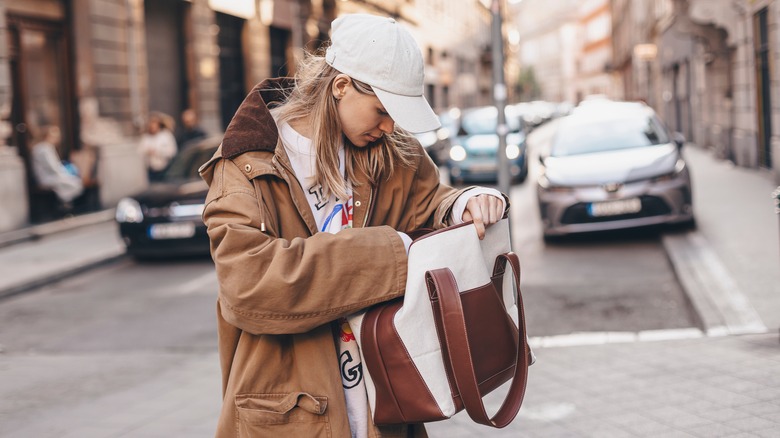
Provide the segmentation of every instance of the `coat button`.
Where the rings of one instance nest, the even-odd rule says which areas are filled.
[[[245,167],[245,171],[247,172],[251,172],[252,168],[250,164],[246,164]]]
[[[357,207],[360,207],[361,205],[361,201],[356,201],[354,205]]]

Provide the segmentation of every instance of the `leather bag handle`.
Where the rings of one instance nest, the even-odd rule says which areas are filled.
[[[519,259],[515,253],[511,252],[498,255],[494,267],[493,278],[504,275],[506,265],[509,261],[516,286],[516,296],[518,311],[518,328],[520,332],[517,338],[517,353],[515,370],[509,390],[500,408],[491,419],[486,412],[474,370],[457,283],[449,268],[442,268],[426,272],[426,280],[431,296],[438,295],[440,314],[448,353],[455,381],[466,411],[475,422],[489,426],[500,428],[507,426],[516,416],[522,404],[526,387],[529,362],[529,356],[522,299],[519,286],[520,274]],[[500,288],[502,282],[498,282]]]

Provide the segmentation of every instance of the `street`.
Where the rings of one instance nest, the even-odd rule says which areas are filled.
[[[216,352],[215,301],[217,286],[213,265],[208,258],[139,262],[124,258],[109,265],[0,302],[2,352],[0,366],[5,377],[0,382],[0,430],[4,436],[60,436],[71,426],[85,420],[73,414],[73,408],[89,412],[94,406],[117,402],[129,393],[152,390],[151,403],[158,408],[139,412],[118,411],[113,417],[95,423],[96,436],[144,436],[184,423],[198,436],[210,436],[215,425],[219,400],[219,378]],[[532,176],[526,183],[514,186],[511,193],[514,247],[521,257],[523,291],[529,335],[533,338],[584,332],[634,332],[695,327],[695,319],[660,242],[661,230],[654,229],[562,239],[551,244],[543,243],[536,205]],[[214,371],[209,376],[210,393],[191,393],[192,401],[206,406],[212,416],[187,416],[189,410],[175,404],[166,405],[166,396],[183,390],[172,383],[190,366],[202,367],[204,363]],[[122,428],[123,421],[130,422],[132,418],[148,418],[146,429]],[[191,387],[185,379],[181,386]]]
[[[330,332],[321,337],[298,322],[317,314],[321,325],[345,308],[324,293],[320,307],[293,293],[291,306],[254,300],[249,264],[266,240],[252,230],[288,240],[291,250],[269,264],[308,277],[324,273],[339,286],[369,293],[389,288],[393,273],[381,255],[391,246],[359,236],[349,244],[321,233],[322,251],[295,251],[310,229],[338,233],[361,218],[392,225],[418,219],[438,202],[433,167],[405,168],[398,160],[421,148],[437,163],[442,184],[499,186],[508,198],[512,249],[520,258],[525,337],[535,360],[526,375],[516,366],[515,382],[524,381],[521,409],[505,429],[478,424],[465,409],[446,420],[424,425],[431,438],[717,438],[780,438],[780,207],[780,0],[480,0],[476,1],[410,0],[139,0],[0,0],[0,242],[0,438],[151,438],[267,435],[289,438],[314,434],[310,421],[328,438],[355,435],[358,406],[321,372],[330,361],[308,361],[307,352],[331,347]],[[245,275],[224,315],[216,314],[219,288],[203,214],[225,225],[210,229],[222,260]],[[458,350],[449,331],[441,349],[493,365],[513,347],[482,334]],[[254,320],[262,333],[281,321],[299,328],[287,339],[232,338],[229,325]],[[336,346],[345,389],[369,371],[361,364],[348,368],[353,338],[345,326]],[[459,366],[437,367],[460,378],[449,383],[450,394],[477,418]],[[481,396],[488,418],[501,412],[509,383]],[[495,198],[481,198],[482,215],[501,216]],[[349,279],[332,273],[347,262],[365,271]],[[414,327],[410,342],[429,345],[436,337]],[[428,388],[434,399],[448,398],[446,381]],[[267,284],[302,284],[284,273]],[[396,375],[386,378],[394,386],[412,386]],[[243,359],[268,347],[259,363]],[[502,370],[477,384],[496,385]],[[234,356],[217,349],[236,340]],[[428,350],[414,364],[437,361]],[[367,394],[391,399],[368,383]],[[480,317],[491,308],[472,300]],[[419,406],[398,401],[400,413]],[[397,239],[392,253],[404,255]],[[312,396],[293,401],[296,391]],[[454,320],[449,310],[437,320]]]
[[[125,260],[0,303],[0,317],[2,321],[0,369],[0,436],[85,436],[83,427],[87,424],[93,436],[153,436],[151,431],[173,437],[189,427],[193,436],[213,435],[219,406],[219,382],[214,311],[216,280],[210,259],[198,259],[142,264]],[[212,370],[210,380],[199,386],[191,371],[203,363]],[[132,409],[128,400],[139,396],[146,400],[141,409]],[[186,390],[190,392],[187,406],[177,401]],[[138,420],[148,425],[147,429],[128,426]],[[97,408],[110,415],[94,416]],[[201,414],[204,410],[212,412],[208,417]],[[204,393],[203,386],[212,389]]]

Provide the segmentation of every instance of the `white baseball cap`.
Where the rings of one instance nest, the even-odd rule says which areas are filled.
[[[442,126],[424,96],[424,63],[420,49],[410,33],[392,18],[365,14],[350,14],[339,17],[332,22],[331,44],[325,54],[326,62],[340,72],[371,86],[382,104],[392,119],[402,128],[414,134],[434,130]]]

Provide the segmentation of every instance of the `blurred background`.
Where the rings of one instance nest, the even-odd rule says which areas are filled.
[[[315,50],[328,39],[329,23],[340,14],[362,12],[395,16],[414,33],[426,60],[426,97],[438,112],[493,104],[492,49],[490,1],[400,0],[396,1],[170,0],[3,0],[0,9],[0,148],[0,202],[0,232],[45,219],[56,213],[53,198],[35,184],[30,151],[45,126],[54,125],[61,131],[59,158],[73,162],[82,177],[85,190],[76,207],[85,210],[112,207],[123,197],[146,187],[147,177],[137,146],[152,112],[166,113],[174,123],[173,132],[180,140],[184,130],[182,112],[191,109],[201,130],[216,135],[223,132],[246,93],[263,78],[290,74],[304,49]],[[642,101],[653,107],[672,130],[740,166],[775,170],[771,159],[778,146],[772,98],[777,79],[771,75],[773,2],[734,1],[610,0],[502,1],[502,9],[507,103],[528,102],[526,117],[533,127],[592,96]]]
[[[0,0],[0,436],[210,436],[221,404],[214,311],[217,283],[201,216],[207,188],[196,170],[214,153],[236,109],[253,86],[267,77],[291,75],[305,51],[315,51],[328,42],[331,21],[342,14],[361,12],[394,17],[416,37],[425,61],[425,96],[442,121],[441,129],[416,135],[448,184],[498,186],[510,196],[513,246],[521,257],[528,334],[538,356],[521,416],[502,436],[775,436],[780,427],[780,346],[780,237],[775,204],[780,198],[780,117],[780,2],[769,0]],[[429,426],[431,436],[480,436],[485,432],[460,414],[454,421]]]

